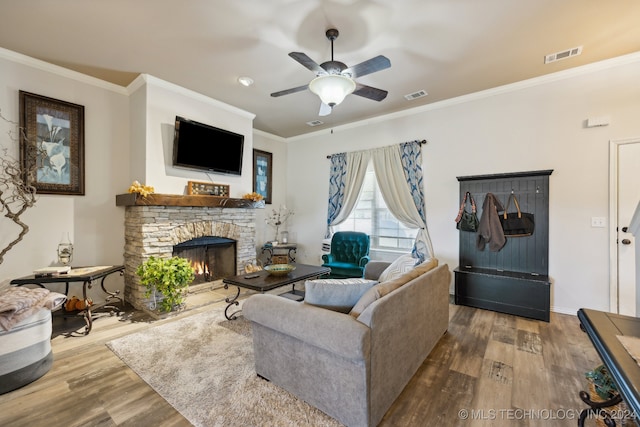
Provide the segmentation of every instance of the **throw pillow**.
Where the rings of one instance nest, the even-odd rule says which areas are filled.
[[[362,295],[378,282],[374,280],[368,280],[360,278],[352,278],[350,279],[326,279],[310,280],[305,283],[305,303],[344,313],[348,313],[358,301]]]
[[[388,266],[381,274],[379,278],[379,282],[384,282],[390,280],[392,280],[411,270],[415,267],[417,260],[416,258],[412,258],[410,252],[409,254],[405,254],[399,257]]]
[[[386,281],[382,281],[377,285],[375,287],[380,297],[384,296],[403,285],[438,266],[438,259],[433,258],[424,262],[402,274],[396,277]]]

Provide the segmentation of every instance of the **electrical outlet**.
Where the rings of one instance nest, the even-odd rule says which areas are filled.
[[[591,226],[595,228],[605,228],[606,226],[606,218],[604,217],[592,217],[591,222]]]

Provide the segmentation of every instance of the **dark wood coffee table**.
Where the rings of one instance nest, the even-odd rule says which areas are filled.
[[[239,306],[238,298],[240,294],[241,288],[249,289],[263,293],[278,288],[291,284],[292,288],[290,291],[279,295],[299,301],[304,300],[304,292],[300,290],[295,290],[295,283],[305,280],[319,277],[330,273],[331,269],[327,267],[316,266],[303,264],[293,264],[297,268],[286,275],[271,275],[266,271],[262,271],[255,273],[248,273],[234,276],[223,279],[225,289],[232,285],[238,288],[235,296],[224,299],[228,304],[225,310],[225,317],[229,320],[235,319],[241,310],[237,310],[229,315],[228,311],[232,305]]]

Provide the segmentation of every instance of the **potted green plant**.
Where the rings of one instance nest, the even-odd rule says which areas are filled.
[[[193,268],[188,260],[180,257],[164,258],[157,258],[152,256],[137,268],[136,272],[141,282],[146,287],[145,297],[149,298],[157,292],[161,293],[163,297],[160,303],[161,310],[167,312],[180,308],[184,304],[186,297],[186,291],[190,283],[194,280],[195,276]]]
[[[585,375],[592,385],[597,395],[603,400],[608,400],[615,396],[618,392],[615,384],[608,371],[604,365],[601,365],[596,368],[586,373]]]

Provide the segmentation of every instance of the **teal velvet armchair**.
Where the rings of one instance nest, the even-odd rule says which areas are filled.
[[[359,232],[336,232],[333,236],[331,242],[331,252],[322,256],[324,266],[331,268],[331,273],[329,277],[336,278],[363,277],[365,266],[369,261],[370,238],[367,234]]]

